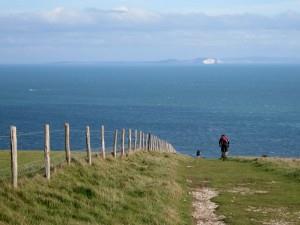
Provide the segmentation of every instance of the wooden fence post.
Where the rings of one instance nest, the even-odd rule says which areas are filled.
[[[140,131],[139,134],[139,150],[143,149],[142,148],[142,131]]]
[[[132,146],[132,131],[130,128],[128,131],[128,153],[131,152]]]
[[[150,151],[153,151],[153,135],[151,133],[150,138]]]
[[[145,132],[145,150],[147,150],[147,142],[148,136]]]
[[[65,123],[65,146],[66,160],[68,165],[70,165],[71,159],[70,141],[70,128],[69,123]]]
[[[144,150],[147,150],[147,135],[148,134],[144,133]]]
[[[117,156],[117,150],[118,136],[118,131],[116,128],[114,135],[114,142],[113,155],[115,159]]]
[[[158,142],[158,150],[160,153],[161,149],[161,139],[159,137]]]
[[[86,126],[86,148],[88,160],[89,165],[93,164],[92,163],[91,151],[90,136],[90,127],[88,126]]]
[[[50,149],[50,131],[49,124],[46,124],[44,128],[44,146],[44,150],[45,166],[45,175],[48,180],[50,180]]]
[[[145,147],[145,133],[143,131],[142,136],[142,148],[144,151]]]
[[[162,140],[160,138],[159,143],[159,151],[162,152]]]
[[[134,135],[134,150],[137,150],[137,139],[138,133],[137,135],[137,130],[135,130]]]
[[[152,146],[151,144],[152,148],[152,151],[155,151],[155,137],[156,136],[152,135]]]
[[[10,137],[11,155],[11,164],[12,185],[15,190],[18,186],[18,171],[17,154],[17,131],[15,126],[11,126],[10,129]]]
[[[151,135],[152,134],[148,133],[147,144],[147,150],[150,151],[150,147]]]
[[[105,149],[105,129],[103,125],[101,127],[101,144],[102,156],[104,160],[106,158]]]
[[[152,141],[152,151],[155,151],[155,136],[153,134]]]
[[[122,157],[125,156],[125,134],[126,132],[124,128],[122,130],[122,144],[121,155]]]

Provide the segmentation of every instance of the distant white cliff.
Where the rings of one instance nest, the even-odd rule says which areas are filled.
[[[207,58],[203,60],[202,63],[206,65],[217,64],[218,64],[218,60],[214,58]]]

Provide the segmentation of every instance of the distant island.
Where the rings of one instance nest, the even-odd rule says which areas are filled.
[[[72,61],[50,62],[45,64],[71,64],[94,65],[111,65],[109,64],[118,65],[124,65],[128,64],[145,65],[153,64],[166,65],[204,65],[227,64],[300,64],[300,59],[298,58],[290,59],[292,58],[277,57],[279,58],[273,57],[274,58],[266,57],[255,57],[235,58],[223,57],[225,58],[209,57],[197,57],[199,58],[187,59],[164,59],[160,60],[138,61],[131,60],[125,61],[100,61],[102,60],[96,61]]]

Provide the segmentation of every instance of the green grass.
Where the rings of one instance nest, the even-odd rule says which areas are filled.
[[[93,156],[93,165],[89,167],[84,157],[84,153],[76,155],[70,167],[61,163],[52,175],[52,180],[48,183],[41,172],[32,177],[21,175],[19,188],[13,191],[8,179],[0,181],[0,224],[92,224],[117,225],[126,224],[130,225],[147,224],[177,225],[193,224],[192,215],[192,198],[190,194],[191,189],[207,186],[215,189],[220,193],[213,201],[219,204],[217,214],[226,216],[225,223],[230,224],[244,225],[261,224],[271,222],[279,224],[300,224],[300,182],[297,176],[290,176],[291,172],[297,175],[298,162],[275,159],[232,159],[227,161],[196,159],[180,155],[142,152],[137,152],[124,159],[107,158],[105,161]],[[19,164],[24,165],[44,158],[42,152],[25,152],[19,151]],[[5,163],[5,157],[9,158],[9,153],[1,152],[0,170],[10,165]],[[64,152],[57,152],[56,158],[64,159]]]
[[[300,183],[297,177],[287,176],[290,172],[291,168],[295,169],[295,167],[286,165],[281,167],[277,160],[269,161],[261,159],[257,160],[251,159],[239,159],[229,160],[224,162],[219,160],[203,160],[191,160],[185,164],[193,167],[185,167],[183,174],[187,174],[186,179],[192,180],[191,188],[206,186],[212,187],[218,191],[220,195],[213,200],[220,205],[216,213],[226,216],[225,222],[228,224],[241,224],[245,225],[256,224],[261,224],[271,222],[278,224],[300,224]]]
[[[42,151],[18,151],[18,167],[19,175],[23,176],[24,175],[32,176],[33,175],[40,171],[44,166],[44,152]],[[10,177],[10,151],[6,151],[2,150],[0,152],[0,179],[5,179],[9,177]],[[52,157],[51,163],[53,167],[56,166],[64,161],[65,157],[65,156],[64,152],[60,151],[52,151],[51,154],[51,159]]]
[[[88,166],[85,160],[79,157],[70,166],[64,165],[56,170],[49,184],[43,176],[39,175],[32,178],[22,177],[18,190],[14,191],[7,182],[0,183],[0,224],[106,224],[176,224],[190,224],[190,213],[186,208],[190,207],[188,199],[188,193],[183,179],[179,174],[177,170],[185,158],[169,154],[147,153],[140,152],[132,155],[125,159],[110,159],[104,160],[94,157],[92,166]]]
[[[291,178],[300,182],[300,159],[286,158],[235,158],[236,161],[241,162],[251,163],[254,167],[259,167],[263,170],[268,171],[272,171],[277,173]]]

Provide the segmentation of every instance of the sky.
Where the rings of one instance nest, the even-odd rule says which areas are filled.
[[[49,0],[45,1],[23,0],[0,0],[0,64],[11,63],[36,63],[66,61],[140,61],[170,59],[190,59],[200,57],[231,58],[264,57],[275,57],[295,59],[300,59],[300,0],[246,0],[242,1],[234,0],[212,0],[208,1],[196,0],[83,0]]]

